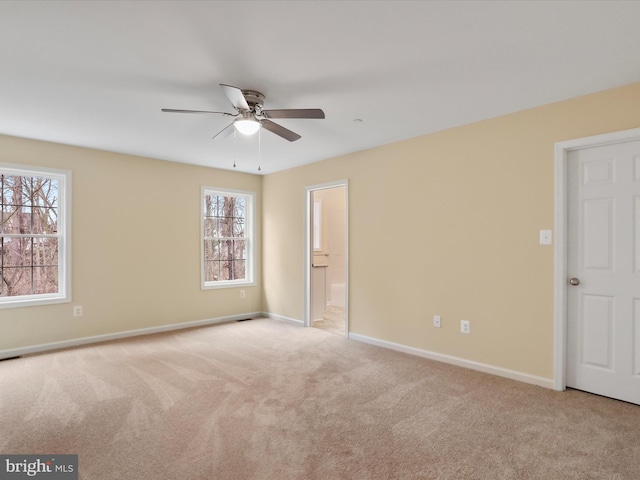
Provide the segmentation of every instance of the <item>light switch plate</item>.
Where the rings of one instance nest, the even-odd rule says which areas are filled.
[[[551,245],[552,243],[552,230],[540,230],[540,234],[539,241],[540,245]]]

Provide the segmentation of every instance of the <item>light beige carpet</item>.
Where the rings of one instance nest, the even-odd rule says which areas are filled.
[[[640,480],[640,407],[575,391],[560,393],[355,342],[312,328],[306,329],[278,321],[262,319],[124,340],[0,362],[0,453],[79,453],[80,479],[180,479],[448,479],[452,480],[545,479]]]

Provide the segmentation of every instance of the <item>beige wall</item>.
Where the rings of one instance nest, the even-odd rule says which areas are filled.
[[[554,228],[554,142],[640,127],[640,82],[624,87],[537,108],[265,176],[263,183],[264,226],[263,234],[264,310],[289,318],[303,320],[304,186],[344,179],[349,179],[350,297],[350,331],[375,338],[552,379],[553,347],[553,247],[538,245],[539,230]],[[459,334],[460,319],[471,320],[471,335]],[[437,330],[431,326],[434,313],[442,315],[443,328]]]
[[[257,286],[245,287],[247,297],[241,300],[238,288],[201,291],[200,283],[200,187],[204,185],[255,191],[257,195],[257,232],[261,227],[261,177],[242,173],[187,165],[107,152],[10,137],[0,136],[0,162],[32,165],[72,170],[72,289],[73,303],[0,310],[0,350],[171,324],[261,311],[261,274],[258,268]],[[83,305],[84,317],[72,317],[72,305]],[[258,236],[258,266],[261,262],[260,234]]]
[[[553,228],[553,142],[640,127],[640,87],[639,83],[292,169],[265,177],[10,137],[0,136],[0,162],[68,169],[73,172],[73,303],[0,310],[0,350],[177,323],[263,311],[300,321],[303,317],[304,187],[348,178],[350,227],[350,332],[547,378],[552,378],[553,280],[553,248],[538,245],[538,230]],[[246,289],[247,299],[240,299],[238,289],[200,290],[199,202],[201,184],[256,191],[258,200],[258,284]],[[459,334],[459,319],[471,320],[471,335]],[[443,328],[434,330],[430,322],[433,314],[442,314]],[[72,305],[84,306],[84,317],[72,317]],[[405,237],[405,245],[394,242]]]

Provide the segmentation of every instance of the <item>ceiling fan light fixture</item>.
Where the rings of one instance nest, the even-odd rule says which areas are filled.
[[[238,132],[247,136],[255,134],[259,130],[260,126],[260,122],[256,119],[254,115],[250,113],[247,113],[242,116],[234,121],[234,126]]]

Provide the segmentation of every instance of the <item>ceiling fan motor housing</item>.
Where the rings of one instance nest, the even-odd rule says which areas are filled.
[[[242,90],[242,93],[250,107],[251,111],[259,114],[262,110],[264,102],[265,97],[261,92],[250,90]]]

